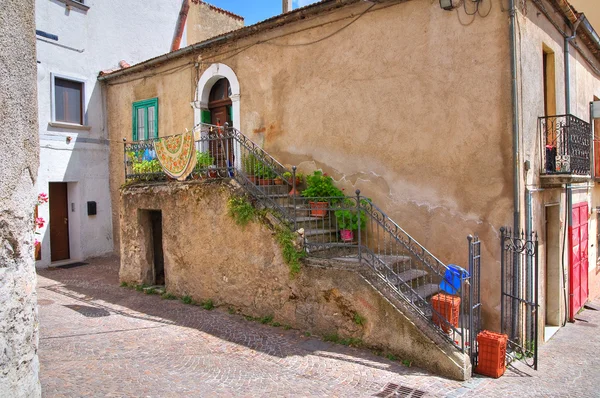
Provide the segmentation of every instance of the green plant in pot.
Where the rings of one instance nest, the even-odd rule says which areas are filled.
[[[255,169],[255,175],[258,179],[259,185],[270,185],[274,179],[277,175],[269,166],[259,163]]]
[[[311,215],[315,217],[326,217],[328,207],[332,203],[338,203],[344,195],[340,189],[334,186],[332,177],[328,176],[320,171],[315,171],[313,174],[306,176],[306,189],[302,192],[302,196],[308,199],[312,199],[309,203],[311,207]]]
[[[336,210],[335,214],[337,222],[337,226],[340,232],[340,237],[343,242],[352,242],[354,238],[354,232],[359,229],[364,230],[366,226],[367,216],[363,210],[356,211],[358,210],[355,208],[344,209]],[[354,202],[350,201],[347,203],[351,206]]]
[[[162,172],[162,168],[157,158],[152,160],[143,160],[139,161],[133,160],[133,173],[141,175],[146,174],[153,174]]]
[[[252,183],[256,183],[257,177],[256,175],[258,167],[261,164],[253,153],[252,153],[242,155],[242,165],[243,169],[248,177],[248,178]]]
[[[195,178],[200,178],[201,174],[214,164],[214,159],[209,152],[203,151],[196,151],[196,164],[195,168],[197,172],[193,173]]]

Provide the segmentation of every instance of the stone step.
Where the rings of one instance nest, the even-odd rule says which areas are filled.
[[[305,229],[304,231],[305,237],[322,236],[338,235],[337,234],[338,230],[336,229],[321,229],[315,228],[317,229]]]
[[[390,267],[392,267],[395,265],[400,264],[404,264],[408,262],[411,260],[410,256],[402,255],[379,255],[378,258]]]
[[[427,271],[415,269],[411,269],[397,274],[398,278],[405,282],[405,283],[409,283],[417,279],[428,275]]]
[[[440,291],[440,288],[438,284],[434,284],[430,283],[429,284],[425,284],[420,286],[415,289],[416,293],[422,298],[427,299]]]

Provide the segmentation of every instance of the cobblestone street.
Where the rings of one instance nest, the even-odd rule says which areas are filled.
[[[564,328],[547,344],[540,349],[540,370],[536,372],[522,365],[497,380],[479,377],[463,383],[434,376],[414,367],[405,367],[402,363],[377,356],[368,351],[327,343],[298,331],[264,325],[227,312],[227,307],[210,311],[174,300],[166,300],[118,286],[118,261],[115,257],[92,260],[89,265],[66,269],[47,269],[39,272],[38,297],[40,320],[40,352],[42,389],[44,397],[233,397],[277,396],[304,397],[368,397],[379,393],[390,383],[426,392],[425,396],[556,397],[597,397],[600,389],[600,341],[597,337],[600,311],[587,310],[578,315],[579,321]]]

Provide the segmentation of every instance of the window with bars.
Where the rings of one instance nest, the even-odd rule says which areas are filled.
[[[154,98],[136,102],[133,103],[133,120],[132,127],[133,125],[132,137],[134,141],[151,139],[158,137],[158,98]]]

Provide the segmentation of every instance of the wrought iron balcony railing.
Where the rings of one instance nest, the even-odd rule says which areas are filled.
[[[572,115],[558,115],[556,116],[539,117],[540,128],[541,168],[540,173],[544,175],[572,175],[589,176],[591,171],[590,161],[591,153],[591,135],[590,124]]]

